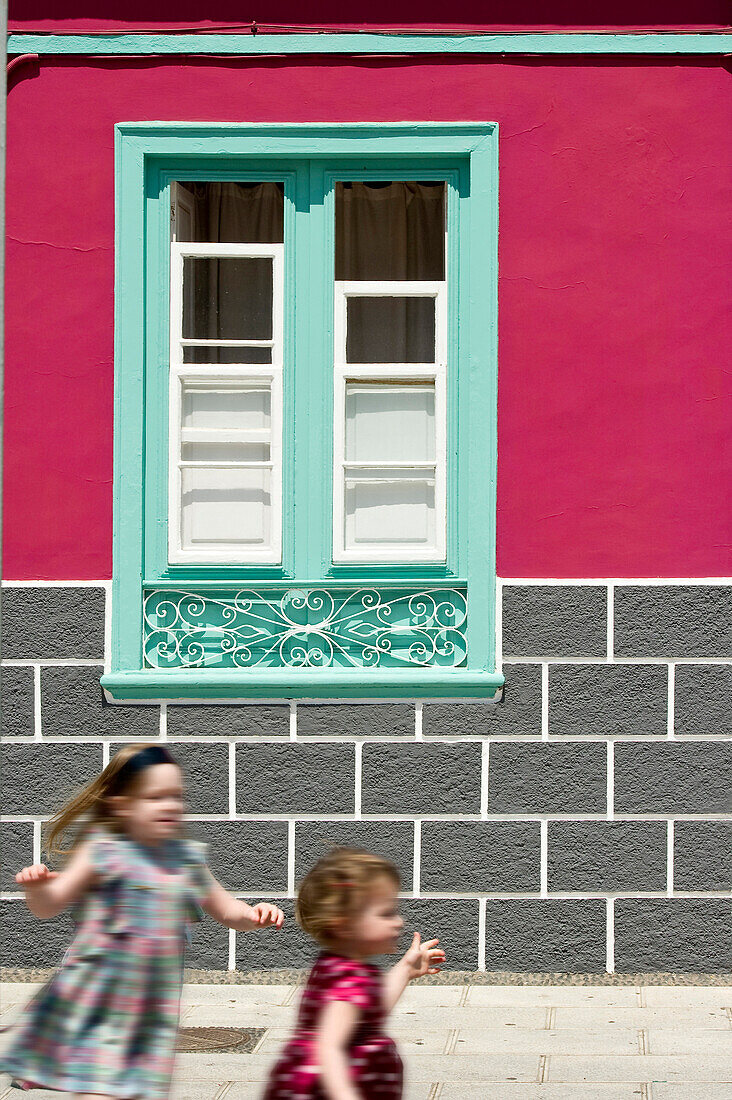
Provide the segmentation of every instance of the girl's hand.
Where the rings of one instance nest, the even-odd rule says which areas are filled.
[[[45,864],[35,864],[24,868],[16,874],[15,879],[16,883],[23,886],[31,886],[41,884],[57,878],[59,873],[48,869]]]
[[[422,943],[420,933],[415,931],[412,943],[403,957],[402,962],[406,969],[409,981],[427,974],[435,974],[439,972],[441,963],[445,962],[445,952],[436,946],[440,941],[436,938]]]
[[[260,927],[274,926],[279,929],[283,924],[285,917],[283,912],[277,907],[269,903],[259,903],[251,908],[256,915],[257,923]]]

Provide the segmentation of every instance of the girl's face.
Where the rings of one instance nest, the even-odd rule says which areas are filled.
[[[399,936],[405,924],[398,910],[397,887],[389,876],[384,875],[375,880],[369,897],[362,911],[350,925],[348,939],[351,943],[354,953],[364,957],[380,954],[390,954],[396,952]]]
[[[115,800],[115,811],[127,833],[137,840],[147,844],[156,844],[173,837],[179,833],[185,808],[182,775],[180,768],[173,763],[162,763],[149,766],[143,771],[131,791]]]

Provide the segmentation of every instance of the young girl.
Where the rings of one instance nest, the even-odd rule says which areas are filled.
[[[300,926],[325,948],[312,968],[302,999],[295,1033],[272,1072],[264,1100],[397,1100],[402,1097],[402,1064],[393,1041],[383,1033],[383,1021],[410,981],[422,975],[437,973],[445,955],[434,939],[422,944],[416,932],[409,950],[383,979],[378,968],[367,961],[373,955],[395,952],[403,922],[397,910],[398,872],[391,863],[365,851],[337,848],[320,860],[300,883],[296,913]]]
[[[25,868],[15,878],[24,887],[27,905],[35,916],[48,918],[83,900],[77,933],[56,974],[32,1002],[0,1067],[13,1075],[17,1088],[41,1087],[75,1093],[78,1100],[109,1098],[164,1100],[168,1095],[178,1023],[184,941],[187,921],[200,919],[200,908],[227,927],[243,930],[282,925],[284,917],[278,907],[262,902],[253,907],[229,895],[206,868],[203,847],[181,836],[184,799],[181,769],[164,745],[136,745],[124,747],[101,773],[52,819],[48,842],[49,853],[61,853],[60,839],[69,827],[80,821],[70,860],[59,874],[40,864]]]

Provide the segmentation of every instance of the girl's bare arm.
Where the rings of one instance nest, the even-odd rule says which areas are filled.
[[[84,844],[75,851],[64,869],[60,872],[51,871],[43,864],[35,864],[25,868],[16,875],[16,882],[24,888],[26,905],[35,916],[43,919],[55,916],[79,901],[93,883],[96,876],[91,863],[88,844]]]
[[[325,1007],[320,1015],[317,1036],[317,1049],[323,1090],[328,1100],[362,1100],[350,1079],[347,1045],[358,1023],[360,1013],[356,1005],[342,1001],[331,1001]]]
[[[202,903],[203,910],[214,919],[227,927],[243,931],[272,926],[280,928],[284,920],[284,915],[280,909],[270,903],[259,903],[253,907],[243,900],[234,898],[208,871],[211,889]]]

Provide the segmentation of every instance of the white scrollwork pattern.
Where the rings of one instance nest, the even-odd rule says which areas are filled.
[[[249,589],[198,591],[150,589],[144,596],[144,655],[146,667],[159,669],[192,668],[335,668],[458,667],[466,662],[467,599],[465,590],[450,588],[417,589],[357,588],[343,590],[286,588],[266,591]]]

